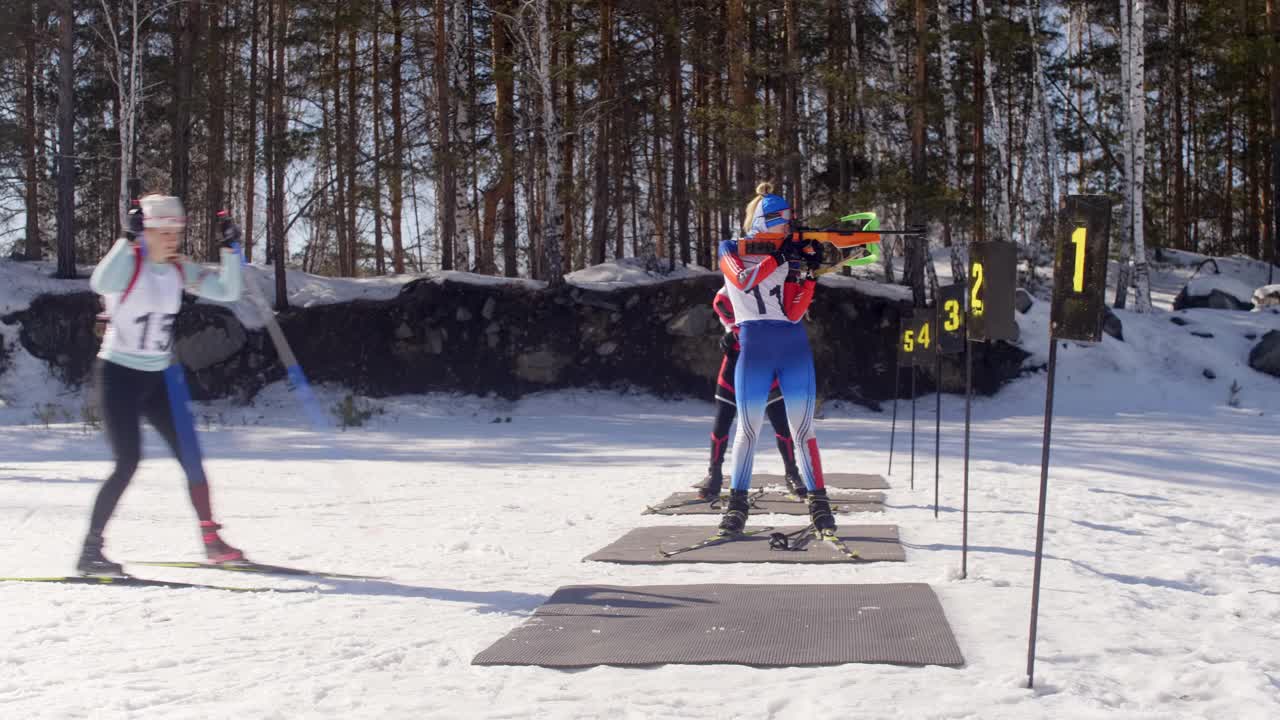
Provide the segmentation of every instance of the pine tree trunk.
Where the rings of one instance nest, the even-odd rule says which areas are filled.
[[[24,207],[25,219],[25,246],[24,257],[28,260],[38,260],[43,258],[43,245],[41,241],[39,227],[40,210],[39,197],[40,167],[37,162],[37,156],[39,139],[35,100],[35,84],[37,70],[36,51],[36,29],[33,10],[33,0],[21,0],[22,8],[19,18],[23,40],[23,84],[24,90],[22,108],[24,125],[25,195]]]
[[[733,192],[736,196],[748,196],[753,193],[756,178],[753,159],[755,136],[751,96],[746,84],[746,67],[749,60],[747,30],[745,15],[744,0],[728,0],[728,23],[726,37],[726,53],[728,57],[730,90],[734,112],[730,136],[731,151],[735,160],[735,168]]]
[[[190,194],[192,123],[191,116],[194,88],[194,59],[197,53],[202,7],[201,3],[177,4],[170,8],[173,46],[173,62],[172,91],[174,100],[170,106],[171,148],[171,192],[189,206],[192,201]],[[183,248],[189,248],[190,239],[188,232],[184,227]]]
[[[983,67],[986,54],[985,49],[985,13],[981,0],[972,0],[972,20],[981,29],[974,35],[972,68],[974,86],[973,109],[975,117],[973,131],[973,170],[974,242],[986,242],[985,191],[985,74]]]
[[[599,5],[600,20],[598,29],[600,53],[597,82],[598,92],[596,107],[596,149],[594,167],[594,178],[590,264],[597,265],[604,262],[609,229],[610,187],[611,119],[613,115],[613,77],[615,72],[613,62],[613,0],[600,0]]]
[[[389,164],[391,173],[388,182],[390,201],[390,228],[392,244],[392,266],[395,274],[404,274],[405,268],[402,229],[403,196],[404,122],[401,98],[402,91],[403,33],[403,13],[400,0],[390,0],[393,26],[393,52],[391,74],[391,110],[393,127],[391,160]]]
[[[1181,64],[1183,50],[1182,35],[1185,24],[1185,0],[1173,0],[1176,10],[1171,14],[1171,45],[1172,65],[1171,80],[1173,101],[1172,135],[1173,181],[1172,216],[1171,224],[1170,245],[1175,248],[1183,249],[1187,248],[1186,229],[1186,193],[1185,156],[1183,126],[1183,88]]]
[[[288,0],[278,0],[279,7],[276,22],[275,54],[273,76],[273,114],[272,131],[276,136],[273,143],[274,150],[271,218],[272,226],[270,243],[275,267],[276,310],[280,311],[288,308],[286,273],[287,244],[284,219],[285,209],[284,184],[285,172],[288,159],[282,147],[283,138],[287,131],[284,97],[286,90],[285,44],[288,33]]]
[[[707,21],[704,7],[700,8],[698,20],[695,25],[695,43],[698,50],[698,59],[694,66],[695,78],[695,100],[697,123],[697,149],[696,154],[698,205],[697,243],[698,247],[696,263],[710,269],[714,252],[712,241],[712,225],[710,175],[710,161],[711,153],[708,120],[708,73],[706,68],[705,53],[708,46]]]
[[[1233,242],[1234,238],[1234,212],[1233,195],[1235,166],[1234,144],[1236,140],[1235,107],[1232,96],[1228,94],[1226,98],[1226,133],[1224,145],[1225,161],[1226,166],[1223,178],[1222,200],[1220,210],[1221,234],[1219,255],[1228,255],[1234,252]]]
[[[689,218],[690,214],[687,175],[687,155],[683,98],[683,64],[681,42],[681,0],[672,0],[669,9],[669,16],[665,19],[667,40],[664,44],[668,82],[669,108],[669,127],[671,135],[672,175],[672,208],[675,233],[670,242],[678,244],[681,263],[687,265],[692,261],[690,243]],[[676,253],[673,249],[669,256],[673,264]],[[796,0],[788,0],[791,4]]]
[[[453,103],[449,77],[450,66],[448,49],[449,37],[446,33],[447,0],[435,0],[435,54],[434,75],[438,120],[436,135],[438,141],[436,153],[438,167],[437,194],[437,222],[441,269],[451,271],[454,267],[454,255],[456,195],[454,169],[454,153],[452,123],[452,111]]]
[[[277,0],[266,0],[267,6],[266,31],[266,62],[265,67],[267,75],[265,82],[263,116],[263,147],[264,169],[266,176],[264,186],[265,191],[264,204],[265,215],[264,236],[265,240],[264,263],[271,266],[274,262],[274,256],[272,251],[273,223],[271,215],[274,207],[275,126],[274,95],[276,91],[275,69],[275,23]]]
[[[219,253],[220,235],[218,213],[224,209],[224,186],[226,182],[225,156],[226,144],[225,137],[226,83],[224,61],[224,42],[221,18],[224,8],[224,0],[211,0],[209,5],[208,30],[208,126],[207,131],[208,183],[206,193],[206,232],[205,255],[209,261],[217,261]]]
[[[1245,152],[1247,167],[1244,192],[1245,200],[1245,237],[1244,252],[1252,257],[1259,257],[1259,232],[1260,228],[1259,217],[1258,169],[1261,156],[1256,113],[1251,110],[1248,114],[1247,146]]]
[[[1269,70],[1269,87],[1272,141],[1270,151],[1270,191],[1267,196],[1270,203],[1270,241],[1264,255],[1273,267],[1278,259],[1277,246],[1280,246],[1280,54],[1273,54]],[[1266,9],[1268,25],[1273,41],[1280,37],[1280,8],[1276,8],[1277,0],[1267,0]],[[1269,269],[1269,283],[1272,279],[1272,271]]]
[[[911,134],[911,183],[909,221],[912,226],[926,225],[928,219],[924,202],[927,185],[925,158],[927,87],[928,26],[925,0],[914,0],[914,49]],[[926,234],[922,240],[909,239],[904,246],[904,277],[911,285],[916,307],[924,306],[926,299],[924,283],[925,266],[930,264],[930,254]]]
[[[647,234],[647,239],[645,256],[646,266],[650,269],[656,269],[656,258],[670,257],[669,251],[670,237],[668,231],[665,199],[667,191],[663,145],[663,122],[660,112],[660,93],[659,99],[655,104],[652,122],[652,154],[649,166],[649,211],[646,215],[645,220],[652,223]],[[654,38],[655,56],[655,75],[661,77],[661,59],[664,51],[659,47],[666,44],[662,42],[662,37],[659,32]]]
[[[247,121],[244,178],[245,212],[243,224],[244,240],[243,254],[246,260],[252,261],[253,239],[255,219],[257,141],[257,108],[259,91],[257,74],[259,55],[258,41],[260,21],[259,16],[259,0],[253,0],[251,6],[249,71],[248,116]]]
[[[73,278],[77,276],[75,239],[75,191],[76,175],[74,131],[75,103],[74,85],[75,13],[71,2],[65,2],[58,7],[59,29],[59,59],[57,197],[57,268],[55,278]]]
[[[613,242],[615,260],[625,258],[625,212],[624,177],[631,177],[634,161],[631,151],[633,144],[631,133],[633,125],[628,109],[613,112],[614,122],[610,123],[609,135],[614,154],[611,164],[612,181],[613,185],[611,196],[615,221],[613,228],[614,237]],[[638,190],[630,194],[633,208],[638,196]],[[615,102],[625,102],[625,99],[615,95]]]
[[[514,127],[515,123],[514,104],[514,79],[513,42],[506,16],[511,14],[510,0],[497,0],[493,17],[493,37],[495,97],[495,128],[499,145],[499,199],[502,217],[504,274],[508,277],[518,276],[515,189]]]
[[[386,274],[383,240],[382,189],[383,155],[382,134],[382,106],[380,52],[380,9],[374,9],[371,14],[373,15],[372,49],[372,75],[370,79],[372,95],[373,165],[372,169],[373,183],[372,211],[374,220],[375,273],[380,276]]]
[[[799,98],[799,20],[796,0],[784,0],[784,26],[785,36],[782,104],[782,141],[786,150],[785,166],[787,195],[795,217],[804,217],[804,198],[802,168],[802,158],[800,154],[799,139],[800,132],[798,112]]]
[[[347,242],[344,274],[349,277],[358,277],[359,239],[357,220],[359,206],[357,184],[357,170],[356,155],[358,147],[358,111],[357,80],[359,75],[357,63],[357,33],[358,17],[347,16],[347,110],[346,141],[342,154],[346,160],[345,178],[347,183],[346,195],[347,207]]]

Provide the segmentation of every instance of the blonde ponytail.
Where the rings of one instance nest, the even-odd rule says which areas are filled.
[[[743,224],[743,235],[750,235],[756,209],[764,196],[772,193],[774,189],[772,184],[768,182],[760,182],[756,188],[756,197],[747,205],[746,212]]]

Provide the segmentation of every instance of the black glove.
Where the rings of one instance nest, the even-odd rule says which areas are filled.
[[[132,207],[127,214],[126,238],[132,241],[138,241],[143,233],[143,216],[140,207]]]
[[[737,347],[738,339],[736,334],[731,331],[727,331],[720,340],[719,344],[723,353],[728,354],[737,351]]]
[[[229,216],[225,211],[219,212],[221,241],[220,246],[228,249],[232,249],[241,242],[242,232],[238,225]]]
[[[823,257],[822,246],[815,242],[811,248],[811,252],[802,253],[802,257],[804,261],[805,269],[810,272],[814,272],[822,266]]]

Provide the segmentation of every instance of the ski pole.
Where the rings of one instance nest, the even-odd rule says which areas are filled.
[[[254,282],[245,274],[244,283],[248,290],[248,294],[257,308],[280,359],[285,366],[288,381],[298,395],[300,402],[314,429],[325,429],[328,424],[311,389],[309,382],[290,346],[271,309]],[[234,242],[230,245],[242,262],[242,267],[249,267],[239,242]],[[231,221],[227,211],[223,210],[218,212],[221,228],[226,228]]]

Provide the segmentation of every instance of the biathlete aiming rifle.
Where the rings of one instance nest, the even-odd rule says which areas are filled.
[[[816,275],[822,275],[846,267],[852,267],[876,263],[881,257],[880,241],[883,235],[922,235],[924,228],[913,228],[906,230],[881,230],[876,212],[861,212],[841,217],[837,225],[824,228],[795,227],[789,234],[761,232],[752,237],[738,240],[739,255],[769,255],[787,248],[800,254],[791,259],[808,261],[817,266]],[[860,222],[861,227],[847,227]]]

